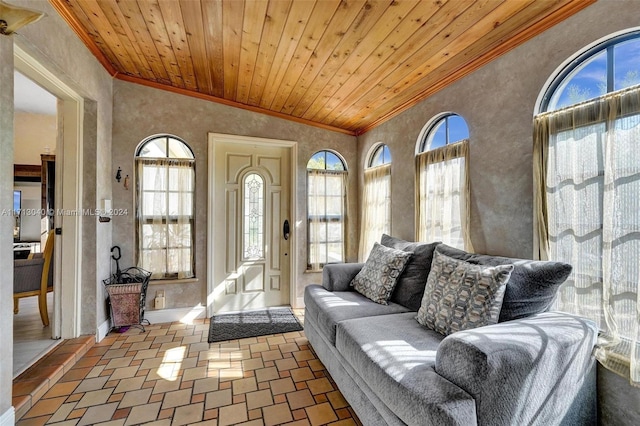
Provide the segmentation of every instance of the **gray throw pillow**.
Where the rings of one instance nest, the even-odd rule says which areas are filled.
[[[434,257],[421,305],[416,318],[419,323],[437,332],[446,336],[455,332],[497,323],[507,282],[513,269],[513,265],[489,266],[477,265],[449,257],[436,251]]]
[[[420,306],[427,280],[431,267],[434,251],[439,242],[428,243],[418,242],[410,242],[384,234],[382,234],[381,243],[383,246],[414,253],[400,276],[395,289],[392,294],[390,300],[406,307],[414,311],[418,310]]]
[[[476,264],[487,265],[493,265],[510,264],[514,265],[514,269],[508,282],[500,315],[499,322],[522,318],[547,311],[553,302],[558,288],[568,277],[572,269],[571,265],[562,262],[530,260],[470,253],[442,244],[437,247],[436,251],[451,257]]]
[[[385,247],[376,242],[374,245],[366,262],[361,270],[351,282],[351,286],[357,291],[366,297],[377,303],[386,305],[399,277],[412,255],[412,253]]]

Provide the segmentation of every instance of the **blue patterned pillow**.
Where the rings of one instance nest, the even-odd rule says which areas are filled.
[[[444,255],[436,249],[421,305],[416,318],[419,323],[445,336],[460,331],[497,323],[507,283],[514,267],[513,265],[488,266],[473,264]]]
[[[351,282],[351,286],[357,291],[366,297],[379,304],[388,304],[387,301],[391,295],[399,277],[413,253],[386,247],[383,246],[376,242],[365,264],[361,270]]]

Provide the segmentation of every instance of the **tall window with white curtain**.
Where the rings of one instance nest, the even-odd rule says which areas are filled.
[[[138,266],[151,272],[151,279],[180,279],[194,277],[194,222],[195,162],[193,153],[185,142],[173,136],[163,135],[149,138],[141,143],[136,154],[136,212],[137,262]]]
[[[416,157],[416,178],[417,198],[416,207],[417,227],[416,234],[419,241],[439,241],[460,249],[472,250],[469,234],[469,201],[468,146],[469,131],[465,120],[457,114],[448,113],[437,118],[427,127],[419,146],[419,153]]]
[[[316,153],[308,160],[307,169],[308,252],[308,269],[314,271],[320,271],[325,264],[345,261],[345,238],[347,195],[346,187],[347,183],[347,169],[341,158],[333,152],[324,150]]]
[[[640,277],[640,133],[640,33],[617,37],[587,51],[559,74],[545,94],[540,114],[534,118],[534,153],[536,254],[541,258],[562,261],[573,265],[573,272],[560,289],[555,308],[593,319],[602,330],[596,355],[604,366],[626,377],[635,385],[640,385],[640,313],[638,304]]]
[[[367,167],[364,171],[364,187],[362,203],[361,229],[359,251],[359,260],[365,261],[375,242],[379,242],[382,234],[391,234],[391,155],[387,144],[378,144],[372,151],[367,162]]]

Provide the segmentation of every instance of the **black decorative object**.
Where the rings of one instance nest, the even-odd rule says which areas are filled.
[[[151,273],[141,268],[135,267],[126,268],[124,271],[120,269],[119,261],[121,257],[121,251],[119,246],[113,246],[111,249],[112,258],[116,264],[116,272],[111,275],[108,279],[102,280],[109,297],[107,301],[111,315],[111,321],[114,328],[128,327],[132,326],[140,328],[144,332],[145,330],[143,324],[149,324],[148,320],[144,319],[146,296],[147,289]]]

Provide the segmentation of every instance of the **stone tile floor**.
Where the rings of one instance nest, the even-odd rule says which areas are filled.
[[[126,426],[135,424],[176,425],[194,424],[223,426],[230,425],[357,425],[361,424],[312,350],[303,331],[208,344],[208,320],[197,320],[191,325],[176,323],[147,326],[145,332],[132,328],[123,334],[112,333],[88,350],[18,421],[17,425],[38,425],[51,424],[80,426],[97,424]]]

